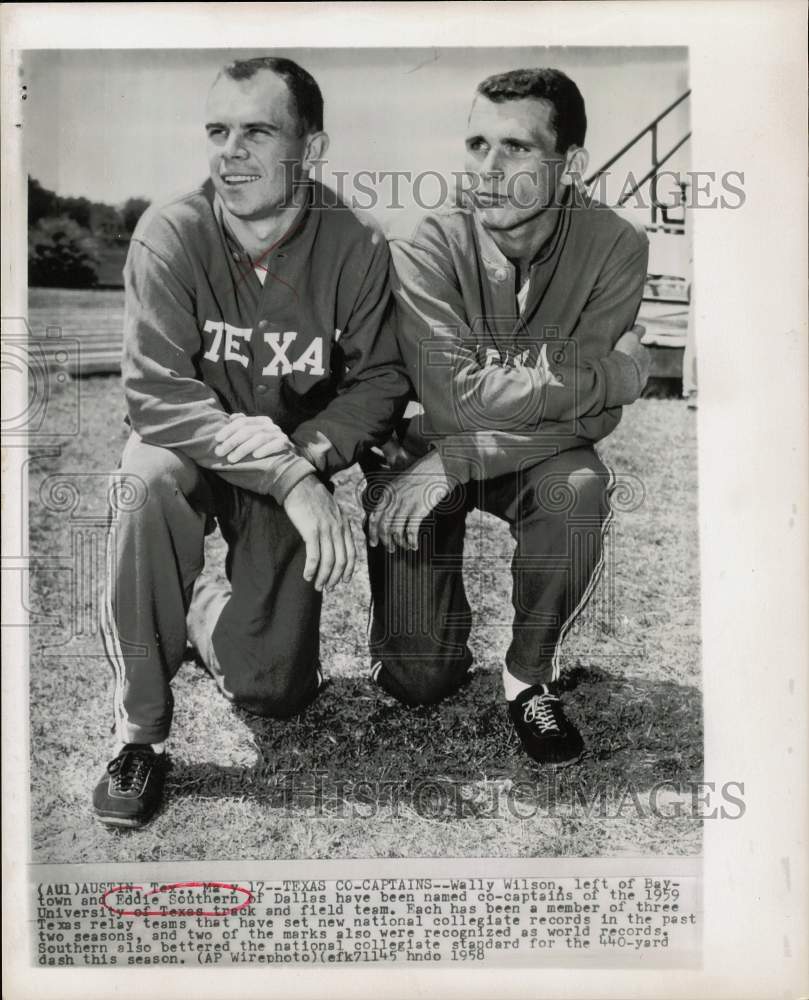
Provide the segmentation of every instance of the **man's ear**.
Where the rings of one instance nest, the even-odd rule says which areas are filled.
[[[328,134],[322,130],[311,134],[308,138],[304,152],[303,163],[304,170],[307,171],[313,167],[317,162],[323,159],[328,149],[330,140]]]
[[[565,163],[565,168],[561,178],[562,185],[569,185],[582,184],[589,161],[589,155],[586,149],[582,147],[571,147],[566,154]]]

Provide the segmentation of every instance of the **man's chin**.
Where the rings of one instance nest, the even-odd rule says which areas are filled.
[[[250,221],[260,217],[260,214],[255,208],[234,200],[223,198],[223,201],[230,215],[244,221]]]
[[[520,209],[516,211],[512,206],[498,207],[476,205],[475,209],[478,218],[484,229],[498,231],[514,231],[530,225],[536,221],[547,210],[547,206],[539,205],[531,210]]]
[[[261,196],[261,192],[229,187],[225,185],[214,185],[228,211],[234,216],[244,221],[257,221],[271,216],[288,208],[295,207],[293,197],[288,195],[280,200],[269,199]]]
[[[256,210],[257,204],[256,199],[249,193],[238,188],[232,188],[224,184],[216,185],[216,189],[221,199],[232,214],[238,217],[245,215],[249,215]]]
[[[487,229],[500,230],[510,230],[522,224],[520,217],[511,208],[490,207],[486,207],[478,205],[476,208],[477,215],[483,227]]]
[[[222,194],[222,200],[230,215],[244,222],[258,222],[273,215],[278,207],[247,198],[235,197],[228,197],[228,193]]]

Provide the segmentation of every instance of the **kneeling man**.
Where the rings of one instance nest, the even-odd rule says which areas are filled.
[[[454,692],[466,679],[472,660],[467,644],[472,617],[461,576],[466,514],[475,506],[506,521],[517,544],[512,564],[514,622],[502,678],[511,718],[526,752],[541,763],[563,762],[581,754],[583,739],[564,713],[558,690],[560,644],[593,588],[603,560],[603,536],[609,520],[610,475],[593,446],[617,426],[623,407],[638,398],[648,374],[648,352],[633,329],[646,276],[648,243],[645,232],[585,196],[578,182],[587,165],[585,104],[576,85],[559,70],[528,68],[488,78],[477,88],[468,122],[465,161],[472,188],[457,206],[425,217],[412,238],[391,243],[399,343],[423,413],[400,432],[400,445],[386,448],[388,464],[370,471],[367,493],[370,576],[374,606],[370,648],[375,679],[385,690],[408,704],[432,703]]]
[[[123,379],[131,431],[119,473],[141,496],[119,515],[111,535],[109,612],[105,627],[106,646],[114,671],[117,750],[94,794],[94,812],[104,823],[132,827],[144,824],[160,804],[173,703],[171,685],[190,639],[225,695],[255,715],[284,717],[299,711],[316,695],[320,683],[319,626],[322,592],[351,577],[355,553],[350,527],[327,486],[331,474],[352,464],[366,447],[384,442],[401,413],[409,389],[390,321],[389,253],[385,242],[307,175],[327,147],[321,91],[311,75],[288,59],[258,58],[232,64],[220,72],[208,96],[206,126],[211,177],[202,188],[146,213],[134,235],[127,260]],[[203,543],[215,517],[226,540],[228,589],[202,584]]]

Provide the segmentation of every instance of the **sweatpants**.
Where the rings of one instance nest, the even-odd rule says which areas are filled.
[[[115,674],[114,701],[116,732],[120,742],[156,743],[165,740],[171,727],[173,704],[171,682],[185,657],[187,640],[191,641],[225,697],[250,712],[260,716],[287,717],[303,709],[316,695],[319,684],[319,630],[322,595],[302,578],[306,547],[282,507],[273,500],[228,485],[177,451],[147,445],[133,432],[125,448],[117,478],[134,483],[143,501],[118,510],[109,534],[106,612],[103,631],[107,653]],[[200,577],[204,562],[204,538],[215,516],[227,545],[226,569],[227,587]]]
[[[417,551],[368,546],[368,563],[373,606],[369,639],[373,676],[381,687],[406,704],[432,704],[454,692],[465,681],[473,659],[467,644],[473,619],[463,583],[463,564],[467,514],[476,507],[506,521],[517,545],[511,563],[513,618],[511,643],[506,655],[506,666],[515,677],[529,684],[548,683],[558,679],[560,647],[565,635],[591,594],[603,565],[603,541],[609,518],[609,495],[613,478],[590,446],[569,450],[529,468],[486,481],[472,481],[455,489],[422,523]],[[384,496],[384,482],[402,473],[368,469],[364,505],[369,513],[377,497]]]

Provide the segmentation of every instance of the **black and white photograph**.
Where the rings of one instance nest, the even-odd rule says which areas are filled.
[[[469,31],[416,42],[381,25],[429,18],[429,4],[383,4],[363,34],[363,5],[279,4],[279,31],[232,32],[273,5],[228,4],[234,23],[217,37],[207,3],[198,40],[176,5],[118,5],[148,18],[154,36],[95,33],[4,50],[6,162],[14,161],[16,229],[3,246],[23,289],[3,302],[3,377],[26,386],[3,411],[3,446],[14,487],[4,492],[4,641],[25,650],[13,761],[27,768],[25,798],[13,803],[27,845],[30,966],[263,965],[360,962],[370,972],[405,964],[454,967],[702,970],[715,956],[705,945],[719,838],[758,847],[743,825],[761,812],[762,772],[734,765],[763,744],[794,769],[803,750],[793,711],[783,731],[756,720],[805,688],[805,665],[790,659],[769,707],[744,649],[762,588],[781,564],[797,608],[806,500],[794,492],[807,434],[782,430],[806,402],[798,386],[807,332],[781,323],[733,341],[744,293],[759,311],[741,235],[760,184],[758,161],[714,155],[697,139],[701,113],[715,103],[704,48],[685,31],[587,31],[582,18],[627,5],[544,5],[579,24],[579,33],[472,29],[473,7],[434,4]],[[753,455],[729,416],[756,407],[786,436]],[[778,500],[753,502],[740,469],[754,460],[747,482],[771,484],[773,463],[789,448],[801,456]],[[797,893],[806,867],[784,848],[777,893]],[[805,946],[782,935],[785,947],[793,986]],[[757,539],[768,512],[794,541]],[[512,27],[543,4],[501,4]],[[799,649],[805,627],[785,620],[784,649]],[[307,16],[334,19],[306,43]],[[806,279],[797,255],[782,282]],[[351,14],[363,44],[345,41]],[[773,177],[773,217],[785,208]],[[160,7],[175,29],[161,37]],[[734,286],[734,312],[718,305]]]
[[[702,775],[696,450],[696,364],[688,337],[691,295],[688,59],[685,49],[462,49],[32,52],[22,62],[28,92],[29,320],[34,337],[60,329],[46,353],[78,349],[45,417],[56,424],[81,405],[79,434],[30,468],[31,538],[42,551],[69,551],[81,562],[34,573],[31,611],[69,627],[32,629],[31,711],[37,742],[33,785],[35,857],[44,861],[247,858],[699,854],[700,828],[687,800]],[[52,695],[70,691],[70,712]],[[731,177],[721,195],[738,201]],[[85,752],[68,750],[78,730]]]

